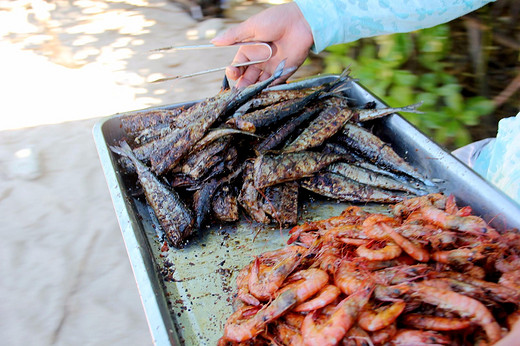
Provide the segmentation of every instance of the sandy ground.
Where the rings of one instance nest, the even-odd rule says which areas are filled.
[[[220,73],[163,83],[149,83],[157,78],[182,74],[225,65],[231,61],[234,51],[148,53],[151,49],[173,45],[206,43],[214,34],[266,5],[261,3],[251,7],[236,6],[233,19],[214,19],[197,22],[173,2],[165,0],[62,0],[45,2],[41,0],[0,1],[0,88],[1,107],[0,138],[0,269],[0,340],[3,345],[151,345],[151,339],[138,293],[92,135],[92,128],[101,118],[120,112],[198,99],[216,94],[224,74]]]

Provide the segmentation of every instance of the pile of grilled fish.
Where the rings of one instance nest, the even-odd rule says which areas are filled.
[[[409,196],[422,195],[436,191],[434,185],[393,151],[391,147],[363,126],[363,122],[397,112],[418,112],[415,105],[399,108],[352,107],[345,93],[351,81],[348,70],[328,83],[313,87],[283,90],[267,87],[284,73],[283,61],[270,79],[239,90],[226,84],[219,93],[190,106],[136,112],[120,118],[126,137],[111,149],[121,156],[120,162],[125,171],[135,173],[148,203],[153,209],[170,244],[175,247],[183,247],[192,234],[209,223],[238,221],[242,210],[252,220],[264,224],[277,223],[288,227],[298,222],[300,194],[305,191],[341,201],[392,203],[398,202]]]

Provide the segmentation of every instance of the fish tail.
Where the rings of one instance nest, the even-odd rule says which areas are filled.
[[[224,92],[230,90],[231,88],[229,81],[226,75],[225,74],[222,82],[221,87],[221,88],[220,92]]]
[[[339,93],[350,88],[350,87],[351,86],[347,84],[353,79],[350,77],[350,67],[349,65],[342,73],[338,78],[323,89],[321,91],[328,94],[329,93]]]
[[[422,114],[424,114],[425,113],[416,109],[421,106],[425,102],[421,101],[420,102],[407,106],[399,108],[399,111],[404,112]]]
[[[287,59],[283,59],[276,68],[273,74],[272,79],[274,80],[281,77],[284,73],[285,64]],[[287,72],[287,70],[285,74],[289,73]]]
[[[122,156],[127,157],[132,160],[136,158],[132,151],[131,147],[130,147],[126,141],[121,141],[119,146],[109,146],[110,149],[117,154]]]

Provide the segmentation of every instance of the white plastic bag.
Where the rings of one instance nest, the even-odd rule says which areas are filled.
[[[474,161],[472,168],[483,177],[500,189],[518,203],[520,204],[520,112],[515,117],[505,118],[499,121],[496,139],[489,141],[486,145],[481,148],[480,153]]]

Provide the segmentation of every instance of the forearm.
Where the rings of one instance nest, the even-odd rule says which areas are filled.
[[[435,26],[452,20],[475,10],[495,0],[367,0],[363,1],[359,0],[295,0],[300,9],[311,28],[314,39],[313,52],[320,52],[330,45],[355,41],[361,38],[403,32],[407,32]]]

